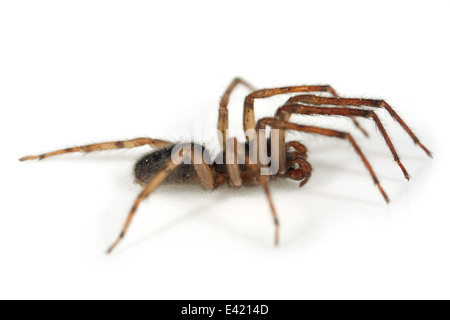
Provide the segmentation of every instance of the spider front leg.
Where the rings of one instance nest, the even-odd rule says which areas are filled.
[[[356,117],[370,118],[374,121],[383,137],[392,154],[394,159],[402,171],[406,179],[409,180],[410,178],[399,157],[390,138],[381,122],[375,112],[371,110],[365,110],[351,108],[333,107],[322,107],[310,106],[298,103],[296,104],[286,104],[279,108],[276,115],[287,122],[292,114],[307,115],[329,115],[333,116]]]
[[[431,152],[421,143],[417,137],[412,131],[388,103],[383,100],[369,99],[348,98],[326,97],[322,97],[311,95],[300,95],[293,97],[288,100],[289,103],[303,103],[315,105],[327,105],[342,106],[365,107],[382,108],[386,109],[393,119],[395,119],[408,134],[412,138],[413,142],[419,146],[429,157],[433,157],[432,156]]]
[[[50,157],[67,153],[80,152],[90,152],[107,150],[116,149],[129,148],[133,148],[145,145],[148,145],[159,149],[168,146],[173,145],[173,143],[168,141],[146,138],[136,138],[136,139],[108,142],[99,143],[62,149],[38,155],[30,156],[26,156],[19,159],[20,161],[33,160],[41,160]]]
[[[298,131],[308,133],[316,134],[343,139],[345,139],[350,142],[354,149],[361,159],[369,172],[375,184],[378,188],[383,197],[387,203],[389,203],[389,199],[387,195],[381,185],[372,167],[367,159],[352,136],[348,133],[330,129],[318,127],[310,126],[300,125],[282,120],[277,118],[263,118],[258,121],[257,130],[261,130],[266,128],[268,126],[272,127],[273,129],[290,130]]]
[[[330,94],[334,97],[338,97],[337,92],[331,86],[327,85],[304,85],[302,86],[294,86],[274,88],[257,90],[246,96],[244,103],[244,129],[247,133],[248,130],[254,130],[256,126],[255,121],[254,109],[254,105],[255,99],[259,99],[271,97],[276,95],[292,93],[309,92],[325,92]],[[364,129],[357,121],[356,119],[352,118],[352,120],[356,127],[366,136],[368,136],[368,134]],[[251,137],[248,138],[251,140]]]
[[[325,92],[330,94],[334,97],[338,97],[337,92],[330,85],[311,85],[313,86],[304,85],[302,86],[292,86],[257,90],[246,96],[244,103],[244,114],[243,118],[244,122],[244,130],[249,133],[247,134],[248,140],[252,140],[255,139],[253,132],[256,126],[255,122],[254,105],[255,99],[261,99],[283,94],[307,92]],[[279,140],[280,153],[279,174],[284,175],[287,169],[285,165],[286,163],[285,144],[284,146],[285,136],[284,130],[280,129],[278,138]],[[368,134],[355,118],[351,118],[356,127],[367,137]],[[289,119],[280,118],[286,121]]]

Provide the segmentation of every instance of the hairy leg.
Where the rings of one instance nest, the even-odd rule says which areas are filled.
[[[30,156],[26,156],[19,159],[20,161],[33,160],[35,159],[40,160],[50,157],[67,153],[80,152],[90,152],[107,150],[116,149],[129,148],[133,148],[145,145],[148,145],[159,149],[168,146],[173,145],[173,143],[168,141],[146,138],[137,138],[135,139],[119,141],[106,142],[93,144],[62,149],[38,155]]]
[[[400,117],[392,108],[390,105],[383,100],[369,99],[347,98],[326,97],[322,97],[311,95],[299,95],[289,99],[289,102],[294,103],[303,103],[315,105],[325,105],[344,106],[363,107],[367,107],[382,108],[386,109],[391,116],[393,118],[397,121],[413,140],[415,144],[419,145],[429,157],[433,157],[432,156],[431,152],[421,143],[417,137],[412,131]]]
[[[319,127],[300,125],[275,118],[264,118],[259,120],[257,125],[257,129],[264,129],[267,125],[275,129],[276,128],[287,130],[291,130],[322,135],[336,138],[345,139],[349,141],[353,147],[355,151],[360,157],[370,174],[375,184],[378,188],[383,197],[388,204],[389,199],[375,174],[374,170],[354,139],[349,133]]]
[[[287,122],[292,114],[309,115],[329,115],[333,116],[356,117],[370,118],[375,122],[386,143],[392,154],[394,159],[401,169],[406,179],[409,180],[409,175],[403,165],[387,132],[376,114],[373,110],[360,109],[340,107],[326,107],[310,106],[302,104],[286,104],[279,108],[276,115],[284,114],[282,118]]]
[[[169,175],[183,161],[176,161],[175,163],[172,158],[150,181],[136,199],[127,217],[124,225],[117,239],[108,249],[107,253],[111,253],[112,251],[124,237],[137,210],[140,203],[152,193],[159,186],[160,186]],[[201,181],[202,185],[205,189],[214,189],[214,181],[210,167],[205,162],[202,157],[202,163],[194,164],[195,169]],[[181,160],[188,158],[192,164],[194,157],[194,147],[183,147],[180,151]]]
[[[229,184],[233,187],[240,187],[243,182],[241,176],[241,172],[239,167],[238,158],[245,154],[245,150],[243,150],[242,145],[238,142],[236,138],[228,138],[226,145],[226,159],[225,159],[227,171],[229,176]]]
[[[246,153],[244,148],[242,144],[237,144],[237,156],[241,159],[245,158],[245,162],[249,170],[245,171],[240,174],[244,184],[249,185],[256,185],[259,183],[263,188],[265,194],[268,201],[275,228],[274,242],[277,246],[279,242],[279,222],[278,217],[273,201],[268,184],[269,176],[261,175],[261,167],[255,163],[254,159],[250,159],[250,155]]]
[[[256,90],[249,83],[237,77],[230,84],[224,93],[219,104],[220,108],[219,107],[218,129],[222,135],[220,143],[222,144],[222,148],[225,148],[227,138],[228,122],[228,109],[229,99],[232,92],[236,87],[240,84],[246,87],[252,91]]]
[[[244,103],[244,131],[255,129],[254,101],[257,99],[266,98],[281,94],[293,93],[308,92],[325,92],[329,93],[334,97],[338,97],[337,93],[331,86],[327,85],[305,85],[301,86],[294,86],[284,87],[265,89],[258,90],[253,92],[246,97]],[[364,135],[368,136],[367,132],[360,126],[356,119],[352,119],[355,125],[361,130]]]
[[[330,94],[334,97],[338,97],[337,92],[330,85],[304,85],[302,86],[294,86],[274,88],[258,90],[253,92],[246,97],[244,103],[244,114],[243,118],[244,126],[244,131],[248,132],[247,136],[249,140],[257,139],[252,132],[255,128],[256,124],[254,112],[254,103],[255,99],[259,99],[266,98],[281,94],[308,92],[325,92]],[[280,148],[280,156],[279,174],[283,176],[286,172],[285,144],[284,146],[285,138],[285,134],[283,129],[279,129],[278,139]],[[367,137],[368,134],[355,118],[351,118],[356,127]],[[289,120],[279,117],[283,120],[287,121]]]

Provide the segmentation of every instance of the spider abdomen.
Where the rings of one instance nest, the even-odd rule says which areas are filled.
[[[171,160],[173,150],[178,145],[173,145],[160,149],[159,149],[145,155],[136,162],[134,169],[135,182],[145,185]],[[181,163],[172,171],[164,182],[167,183],[199,183],[199,179],[192,164]],[[196,144],[191,144],[200,149],[203,153],[208,152],[203,146]]]

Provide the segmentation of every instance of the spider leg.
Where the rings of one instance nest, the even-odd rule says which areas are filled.
[[[254,103],[255,99],[266,98],[281,94],[307,92],[326,92],[330,94],[334,97],[338,97],[337,92],[330,85],[314,85],[310,86],[305,85],[301,86],[292,86],[258,90],[253,92],[246,96],[244,103],[244,131],[246,131],[248,140],[252,140],[255,139],[254,132],[255,126]],[[278,139],[280,150],[279,174],[283,176],[286,172],[286,164],[285,143],[284,145],[285,137],[284,129],[279,129]],[[357,128],[368,138],[368,132],[360,125],[356,119],[352,117],[351,119]],[[289,120],[281,118],[283,120]]]
[[[387,203],[389,203],[389,199],[387,195],[381,185],[372,167],[367,159],[352,136],[348,133],[319,127],[311,126],[300,125],[282,120],[277,118],[263,118],[258,121],[257,128],[258,130],[263,129],[267,126],[269,126],[275,129],[291,130],[323,135],[348,140],[351,144],[356,152],[360,157],[370,174],[375,184],[384,198]]]
[[[281,118],[287,122],[292,114],[311,115],[332,115],[348,117],[358,117],[371,118],[377,126],[392,154],[394,159],[401,169],[407,181],[410,178],[399,157],[389,136],[377,115],[373,110],[338,107],[334,107],[310,106],[298,103],[299,104],[285,104],[277,110],[277,115],[286,114]]]
[[[250,151],[250,158],[245,152],[244,148],[237,149],[239,155],[245,154],[246,162],[252,174],[257,177],[260,183],[263,188],[265,194],[268,201],[275,228],[274,243],[277,246],[279,242],[279,230],[280,228],[278,216],[276,211],[270,191],[268,184],[268,175],[261,175],[261,169],[260,165],[256,164],[256,159],[251,159],[251,156],[255,156]]]
[[[432,156],[431,152],[423,145],[412,131],[400,117],[392,108],[392,107],[383,100],[369,99],[347,98],[326,97],[322,97],[311,95],[301,95],[290,98],[290,103],[303,103],[315,105],[327,105],[342,106],[365,107],[383,108],[388,111],[392,118],[396,120],[409,135],[411,137],[415,144],[419,145],[429,157],[433,157]]]
[[[128,215],[119,237],[116,240],[109,248],[106,253],[111,253],[112,251],[124,237],[140,203],[143,200],[151,194],[167,177],[177,166],[171,159],[165,166],[147,185],[139,195],[135,201]]]
[[[251,130],[255,130],[255,126],[254,103],[255,99],[266,98],[281,94],[293,93],[308,92],[325,92],[329,93],[334,97],[338,97],[337,93],[331,86],[327,85],[304,85],[302,86],[294,86],[284,87],[265,89],[258,90],[253,92],[246,96],[244,103],[244,131]],[[357,121],[356,119],[352,118],[352,120],[356,127],[366,136],[369,135]]]
[[[220,101],[219,107],[218,129],[222,135],[220,143],[222,144],[222,148],[225,148],[226,143],[227,139],[228,119],[228,109],[229,99],[232,92],[236,87],[240,84],[246,87],[252,91],[256,90],[249,83],[237,77],[230,84],[224,93]]]
[[[245,149],[244,145],[238,142],[236,138],[228,138],[226,146],[226,164],[229,180],[229,184],[234,187],[244,185],[261,185],[268,200],[275,227],[275,245],[277,245],[279,241],[279,224],[277,215],[269,189],[267,181],[267,176],[261,175],[260,168],[253,157],[255,157],[253,153],[248,154]],[[244,171],[241,171],[239,164],[244,164],[248,168]]]
[[[228,87],[221,99],[220,103],[218,125],[218,129],[222,135],[221,145],[224,149],[226,145],[226,150],[227,157],[234,157],[229,159],[233,161],[227,161],[227,170],[229,174],[231,185],[235,187],[241,186],[243,182],[240,173],[237,157],[245,155],[245,151],[235,138],[227,139],[228,121],[228,108],[229,98],[232,92],[239,83],[251,90],[255,90],[249,83],[239,78],[235,78]],[[260,182],[263,187],[264,191],[269,203],[275,226],[275,245],[278,245],[279,239],[279,222],[267,182],[267,177],[259,175],[259,169],[257,165],[250,165],[251,171],[258,176]],[[247,156],[247,163],[249,163]]]
[[[228,138],[226,145],[226,165],[229,176],[229,181],[232,187],[240,187],[243,182],[241,176],[241,172],[239,168],[239,164],[238,157],[242,157],[242,155],[245,155],[245,150],[243,150],[242,145],[238,143],[237,138]]]
[[[264,190],[267,199],[269,203],[270,208],[274,223],[275,227],[275,245],[278,245],[279,241],[279,222],[277,213],[272,199],[268,185],[268,181],[267,176],[263,175],[260,175],[258,172],[258,167],[255,165],[250,165],[250,168],[251,166],[253,172],[258,174],[259,180]]]
[[[188,147],[183,147],[180,151],[180,161],[173,162],[173,159],[169,160],[165,166],[153,177],[138,196],[132,206],[121,232],[115,242],[111,245],[107,251],[107,253],[111,253],[112,251],[124,237],[127,231],[141,201],[148,197],[158,186],[160,186],[169,175],[184,159],[188,158],[194,166],[196,172],[200,179],[202,185],[205,189],[210,190],[214,188],[214,181],[211,169],[205,162],[203,158],[199,164],[192,160],[195,158],[194,152],[195,146],[190,146]]]
[[[152,139],[148,138],[136,138],[136,139],[120,141],[106,142],[93,144],[62,149],[46,153],[40,155],[28,156],[23,157],[19,159],[21,161],[32,160],[36,159],[41,160],[49,157],[67,153],[78,152],[88,152],[108,150],[114,149],[131,148],[137,147],[145,145],[149,145],[159,149],[168,146],[173,145],[173,143],[168,141]]]

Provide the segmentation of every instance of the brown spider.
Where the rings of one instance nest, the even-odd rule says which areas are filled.
[[[236,188],[245,185],[261,185],[268,200],[275,225],[275,245],[279,242],[279,224],[276,211],[272,201],[267,182],[269,178],[284,177],[299,181],[301,187],[310,179],[312,169],[307,159],[307,148],[298,141],[285,142],[285,130],[292,130],[348,140],[363,162],[386,202],[390,200],[381,186],[369,162],[350,133],[320,127],[303,125],[289,122],[290,114],[317,115],[337,115],[351,118],[355,125],[366,135],[367,134],[354,117],[371,118],[377,126],[395,160],[408,180],[409,176],[398,156],[394,146],[375,112],[367,107],[386,109],[389,113],[424,151],[431,157],[431,153],[419,140],[405,123],[385,101],[370,99],[340,98],[332,87],[327,85],[313,86],[295,86],[256,90],[251,85],[237,77],[231,83],[221,98],[219,112],[218,127],[222,151],[212,162],[209,158],[211,153],[202,146],[194,143],[180,144],[148,138],[140,138],[122,141],[107,142],[63,149],[35,156],[22,157],[20,161],[36,159],[41,160],[48,157],[73,152],[89,152],[112,149],[131,148],[148,145],[157,149],[142,157],[136,164],[134,170],[136,181],[145,187],[132,206],[121,232],[116,240],[109,248],[107,252],[111,252],[123,238],[141,201],[146,198],[163,182],[199,182],[204,189],[211,190],[227,182],[231,186]],[[228,120],[228,105],[230,94],[240,83],[252,91],[244,100],[244,129],[247,135],[247,143],[238,143],[235,138],[227,138]],[[274,117],[261,118],[256,124],[254,113],[254,99],[265,98],[280,94],[311,93],[325,92],[332,96],[328,97],[306,94],[293,96],[275,112]],[[266,140],[264,131],[268,125],[272,130],[272,138]],[[266,174],[261,174],[269,165],[276,170]],[[270,161],[265,161],[273,154]],[[279,135],[273,135],[276,130]],[[200,157],[196,158],[199,150]]]

